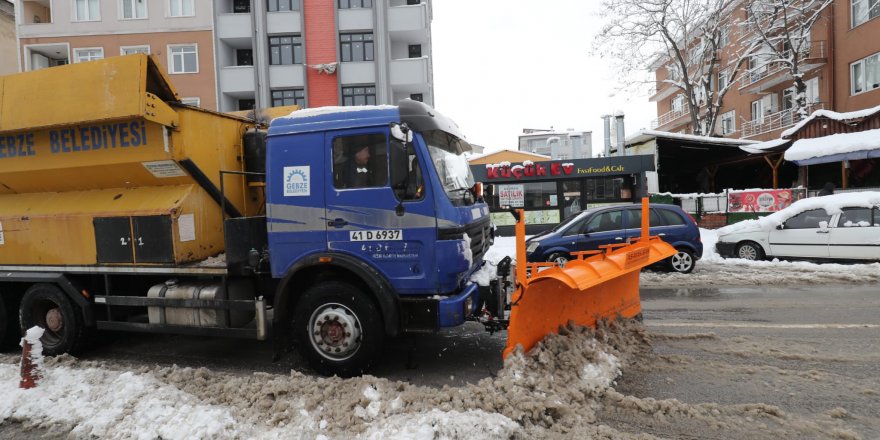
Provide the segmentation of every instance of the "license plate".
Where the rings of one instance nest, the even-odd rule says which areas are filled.
[[[360,231],[350,231],[350,241],[393,241],[402,240],[402,230],[364,230]]]

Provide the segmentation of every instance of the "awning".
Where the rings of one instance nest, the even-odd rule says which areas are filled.
[[[816,138],[797,140],[785,153],[785,159],[800,165],[807,165],[874,158],[880,158],[880,129],[875,129],[858,132],[838,134]]]

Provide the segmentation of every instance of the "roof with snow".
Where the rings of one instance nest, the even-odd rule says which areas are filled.
[[[630,136],[625,139],[625,145],[631,145],[643,143],[657,138],[675,140],[679,140],[698,143],[735,146],[754,144],[758,142],[749,140],[706,136],[701,136],[652,130],[641,130]]]
[[[475,155],[469,158],[469,162],[473,163],[477,161],[483,163],[485,159],[497,156],[505,156],[514,155],[518,157],[524,157],[526,161],[530,159],[543,161],[551,159],[551,156],[544,155],[523,151],[507,149],[502,149],[504,150],[495,151],[479,155]]]
[[[820,163],[837,162],[848,160],[856,160],[872,158],[880,158],[880,129],[875,129],[851,133],[843,133],[809,139],[802,139],[795,141],[791,147],[785,152],[785,159],[794,162],[799,165],[808,165]]]
[[[822,109],[814,111],[810,116],[802,120],[795,125],[781,133],[781,138],[787,138],[794,135],[813,120],[820,118],[825,118],[841,122],[847,123],[860,120],[867,117],[880,113],[880,106],[849,112],[838,112]]]
[[[792,141],[787,139],[776,139],[768,141],[762,142],[755,144],[743,145],[739,147],[742,150],[754,154],[760,154],[783,151],[791,145]]]

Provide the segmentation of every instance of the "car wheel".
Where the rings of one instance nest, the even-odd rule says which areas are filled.
[[[761,260],[765,258],[764,252],[760,245],[753,242],[743,242],[738,245],[735,253],[738,258],[754,261]]]
[[[377,357],[381,351],[384,340],[384,327],[379,309],[372,299],[360,289],[348,283],[334,281],[329,281],[312,286],[303,295],[297,305],[293,322],[294,336],[299,340],[301,349],[314,369],[322,374],[348,377],[363,374]]]
[[[687,249],[677,249],[677,252],[667,260],[668,267],[671,271],[685,274],[693,271],[695,267],[695,259],[692,252]]]
[[[557,252],[550,255],[546,261],[554,263],[563,268],[567,262],[571,259],[569,255],[561,252]]]

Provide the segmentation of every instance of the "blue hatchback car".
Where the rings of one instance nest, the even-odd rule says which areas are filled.
[[[640,237],[641,231],[641,204],[631,204],[592,208],[571,216],[550,230],[535,236],[527,240],[527,261],[532,262],[553,262],[563,264],[572,258],[571,252],[598,250],[601,245],[626,243],[628,239]],[[688,273],[692,272],[698,259],[702,256],[703,247],[698,226],[691,216],[676,205],[650,204],[650,235],[659,237],[677,249],[678,253],[663,262],[664,269],[681,273]]]

